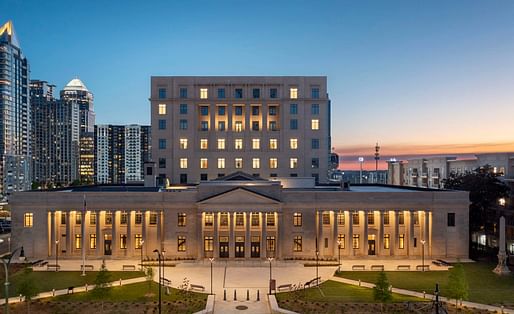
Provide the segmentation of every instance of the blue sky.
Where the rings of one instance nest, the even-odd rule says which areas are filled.
[[[23,49],[31,64],[31,77],[50,81],[61,88],[72,78],[78,75],[95,95],[95,108],[98,123],[149,123],[149,84],[151,75],[327,75],[333,107],[333,146],[344,155],[372,153],[375,142],[380,141],[384,154],[395,155],[422,153],[468,152],[514,150],[514,1],[413,1],[133,1],[51,1],[1,0],[0,5],[0,23],[12,19]]]

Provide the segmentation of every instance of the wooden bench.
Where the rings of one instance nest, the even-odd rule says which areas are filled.
[[[290,291],[292,287],[292,284],[282,284],[284,285],[279,285],[277,288],[278,291]]]
[[[384,271],[384,265],[371,265],[371,270],[377,270]]]
[[[309,281],[304,284],[304,288],[306,287],[310,287],[311,285],[319,282],[321,278],[322,277],[318,277],[316,278],[315,278]]]
[[[37,260],[31,263],[32,265],[33,266],[37,266],[35,267],[41,266],[40,264],[45,260],[39,259],[41,260]]]
[[[440,267],[444,266],[441,262],[437,261],[432,261],[432,265],[433,264],[437,266],[442,266]]]
[[[430,269],[430,265],[417,265],[416,268],[416,270],[428,270]]]
[[[136,271],[134,270],[136,270],[136,266],[134,265],[122,265],[122,269],[123,271],[128,270]]]
[[[56,271],[60,270],[60,265],[52,264],[47,264],[46,267],[47,265],[47,270],[48,270],[52,269]]]
[[[86,270],[94,270],[94,266],[89,264],[85,264],[87,265],[81,265],[81,270],[85,269]]]
[[[42,262],[41,262],[39,266],[42,267],[46,266],[48,263],[48,261],[44,261]]]
[[[161,278],[161,284],[164,286],[171,286],[171,281],[169,279],[162,277]]]
[[[205,291],[205,287],[200,285],[192,284],[190,286],[190,290],[203,292]]]
[[[410,270],[410,265],[398,265],[397,268],[397,270]]]
[[[365,265],[352,265],[352,270],[365,270]]]
[[[448,266],[446,267],[450,266],[450,263],[447,262],[441,259],[437,259],[437,263],[438,262],[443,266]]]

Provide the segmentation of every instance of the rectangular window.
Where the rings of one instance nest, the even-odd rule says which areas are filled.
[[[225,89],[223,88],[218,88],[217,92],[218,94],[218,98],[220,99],[224,99],[225,97]]]
[[[217,139],[217,149],[220,150],[224,150],[225,148],[225,139]]]
[[[297,99],[298,97],[298,89],[296,88],[290,88],[290,99]]]
[[[389,225],[390,223],[390,218],[389,211],[385,211],[383,214],[384,225]]]
[[[235,145],[234,145],[236,150],[242,150],[243,148],[243,140],[241,139],[235,139]]]
[[[234,92],[234,98],[239,99],[243,98],[243,89],[239,88],[236,88]]]
[[[259,214],[257,213],[251,213],[251,226],[254,227],[258,227],[259,225]]]
[[[278,168],[278,159],[276,158],[270,158],[269,161],[269,167],[270,169],[274,169]]]
[[[260,149],[260,139],[252,139],[252,149],[256,150]]]
[[[203,116],[208,116],[209,114],[209,107],[207,106],[200,106],[200,115]]]
[[[328,248],[329,243],[328,238],[324,238],[324,247],[327,248]]]
[[[319,104],[312,104],[311,107],[311,114],[314,115],[319,115]]]
[[[143,241],[143,239],[141,234],[135,234],[135,249],[142,249]]]
[[[200,139],[200,148],[201,150],[205,150],[208,149],[208,139]]]
[[[403,211],[399,212],[398,213],[398,224],[400,225],[404,225],[404,215]]]
[[[276,88],[270,88],[269,93],[270,91],[270,98],[275,99],[273,98],[278,98],[278,89]]]
[[[311,129],[314,130],[319,130],[319,119],[312,119],[311,122]]]
[[[295,115],[298,114],[298,105],[296,104],[290,104],[290,113],[291,115]]]
[[[271,131],[277,131],[277,122],[275,121],[270,121],[269,123],[268,130]]]
[[[319,168],[319,158],[312,158],[311,161],[311,168],[315,169]]]
[[[207,181],[208,179],[208,174],[206,173],[201,173],[200,176],[200,180],[203,181]]]
[[[149,216],[149,224],[152,225],[156,225],[157,223],[157,217],[158,217],[157,213],[153,212],[151,212]]]
[[[291,119],[290,122],[290,129],[294,130],[298,129],[298,120],[296,119]]]
[[[204,251],[207,252],[213,252],[214,247],[213,238],[212,236],[205,236],[204,239]]]
[[[275,226],[275,214],[273,213],[266,213],[266,225],[269,226]]]
[[[290,149],[297,149],[298,147],[298,139],[294,138],[292,139],[290,139]]]
[[[113,222],[113,216],[112,212],[106,212],[104,217],[104,221],[106,225],[111,225]]]
[[[275,240],[275,236],[267,236],[266,240],[267,246],[266,248],[268,252],[274,252],[275,250],[276,245]]]
[[[417,247],[417,239],[415,236],[413,239],[413,247]]]
[[[91,212],[89,218],[90,218],[89,221],[90,225],[96,225],[96,213]]]
[[[344,225],[345,223],[345,214],[341,212],[338,212],[337,215],[337,224],[340,225]]]
[[[180,163],[179,167],[182,169],[187,169],[188,167],[188,159],[186,158],[180,158]]]
[[[256,88],[252,89],[252,95],[254,99],[256,99],[260,98],[260,89]]]
[[[184,119],[181,119],[179,122],[179,126],[180,130],[187,130],[188,128],[188,121]]]
[[[399,237],[399,249],[404,249],[405,245],[405,236],[404,234],[400,234]]]
[[[294,239],[293,251],[296,252],[301,252],[302,250],[302,236],[295,236]]]
[[[242,127],[242,121],[236,121],[234,125],[235,129],[235,132],[242,132],[243,128]]]
[[[388,234],[384,234],[384,249],[389,249],[390,247],[390,235]]]
[[[74,245],[75,249],[81,249],[82,247],[82,238],[81,234],[75,234],[75,241]]]
[[[240,169],[243,168],[243,159],[241,158],[235,158],[235,167],[236,169]]]
[[[206,158],[201,158],[200,161],[200,168],[203,169],[207,169],[208,167],[208,159]]]
[[[235,106],[235,115],[238,116],[242,116],[243,114],[243,107],[241,106]]]
[[[252,130],[255,131],[259,131],[259,126],[260,128],[259,121],[252,121]]]
[[[276,139],[270,139],[269,142],[269,149],[275,150],[278,149],[278,140]]]
[[[82,213],[80,212],[76,212],[75,215],[75,224],[80,225],[82,222]]]
[[[66,225],[66,217],[67,213],[63,212],[61,212],[61,217],[60,215],[61,219],[61,223],[62,225]]]
[[[120,224],[122,225],[126,225],[128,221],[128,214],[126,212],[122,212],[120,216]]]
[[[218,124],[218,131],[225,131],[226,127],[226,125],[225,121],[219,121]]]
[[[343,234],[338,234],[338,239],[337,241],[339,250],[340,249],[345,249],[345,235]]]
[[[320,145],[320,143],[319,139],[311,139],[311,148],[314,149],[319,149]]]
[[[267,109],[269,110],[269,115],[272,116],[276,116],[278,111],[278,110],[277,106],[271,106]]]
[[[355,249],[359,249],[359,243],[360,241],[359,236],[358,234],[354,234],[352,240],[352,248]]]
[[[260,167],[260,158],[253,158],[252,161],[252,168],[255,169],[259,169]]]
[[[180,88],[179,92],[180,96],[180,98],[182,98],[183,99],[188,97],[188,95],[187,88]]]
[[[188,145],[188,139],[181,138],[179,141],[180,147],[180,149],[187,149]]]
[[[89,245],[90,249],[96,249],[96,234],[90,234],[89,239]]]
[[[322,213],[322,224],[325,225],[330,225],[330,215],[331,214],[323,212],[325,213]]]
[[[159,149],[166,149],[166,139],[159,139]]]
[[[294,213],[293,216],[293,225],[296,227],[301,227],[302,225],[302,213]]]
[[[178,218],[177,225],[180,227],[185,227],[187,220],[186,222],[187,217],[186,213],[178,213]]]
[[[161,115],[166,115],[166,104],[159,104],[158,107],[158,114]]]
[[[354,212],[353,214],[352,212],[352,223],[355,225],[359,225],[359,214],[358,212]]]
[[[315,87],[317,88],[312,88],[311,91],[311,98],[315,99],[319,99],[320,93],[319,88]]]
[[[375,219],[374,213],[375,212],[371,211],[367,213],[367,219],[368,225],[374,225],[374,217]]]
[[[217,161],[217,165],[218,169],[224,169],[225,167],[225,158],[218,158]]]
[[[207,227],[211,227],[213,226],[214,218],[214,214],[212,213],[205,213],[204,221],[204,225]]]
[[[142,218],[143,214],[140,212],[139,212],[135,214],[135,224],[140,224],[138,225],[142,224]]]
[[[166,120],[164,119],[159,119],[158,126],[159,129],[161,130],[165,130],[166,128]]]
[[[242,227],[243,225],[244,227],[244,214],[242,213],[236,213],[235,216],[236,216],[235,218],[235,222],[236,226]]]
[[[221,116],[225,116],[226,112],[226,106],[218,106],[218,115]]]
[[[160,88],[159,87],[158,92],[159,99],[166,99],[166,89],[164,88]]]
[[[447,213],[447,226],[450,227],[455,227],[455,213]]]
[[[293,169],[297,168],[298,166],[298,159],[296,158],[290,158],[290,168]]]
[[[166,168],[166,159],[164,158],[159,158],[158,163],[158,167],[161,168]]]
[[[208,89],[206,88],[201,88],[200,91],[200,99],[207,99],[208,97]]]
[[[187,114],[188,112],[188,108],[187,104],[180,104],[179,110],[180,114]]]
[[[258,116],[259,114],[259,107],[257,106],[252,106],[251,108],[252,116]]]
[[[229,218],[228,213],[221,213],[220,218],[220,226],[226,227],[228,226]]]
[[[207,121],[201,121],[200,126],[200,130],[203,131],[208,131],[209,129],[209,122]]]
[[[185,252],[186,250],[186,237],[184,236],[178,236],[177,239],[177,250],[180,252]]]
[[[125,234],[120,234],[120,249],[127,249],[127,235]]]

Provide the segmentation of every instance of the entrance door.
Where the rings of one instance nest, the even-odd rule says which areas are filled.
[[[235,248],[235,257],[238,258],[244,258],[245,256],[245,246],[244,237],[236,237]]]
[[[368,238],[368,255],[375,255],[375,235],[369,235]]]
[[[112,255],[112,240],[111,235],[107,235],[107,233],[104,237],[104,255]]]
[[[260,256],[260,237],[258,236],[252,236],[251,243],[251,257],[254,258],[259,258]]]
[[[229,256],[229,244],[228,237],[227,237],[224,236],[219,238],[219,257],[222,258],[228,258]]]

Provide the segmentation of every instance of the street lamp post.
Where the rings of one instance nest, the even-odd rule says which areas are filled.
[[[55,243],[56,256],[56,260],[55,271],[57,272],[59,268],[58,265],[58,248],[59,240],[56,240]]]
[[[340,252],[341,248],[341,242],[343,241],[339,240],[337,241],[338,245],[338,272],[342,271],[340,270],[341,262],[341,254],[340,256],[341,250]]]
[[[267,258],[269,262],[269,295],[271,295],[272,291],[271,282],[272,284],[272,265],[273,257],[269,257]]]
[[[425,271],[424,262],[424,253],[425,249],[424,248],[426,241],[424,240],[419,241],[421,242],[422,246],[422,269],[423,273]]]
[[[319,279],[318,281],[319,275],[319,269],[318,271],[319,265],[319,252],[320,254],[319,250],[316,250],[316,285],[320,284],[319,283]]]
[[[364,157],[359,157],[358,160],[360,164],[360,172],[359,183],[362,184],[362,177],[363,167]]]
[[[158,309],[158,313],[161,314],[161,305],[162,301],[161,296],[161,280],[162,282],[161,273],[161,254],[158,249],[156,249],[152,252],[157,253],[158,257],[158,265],[159,273],[158,271],[159,279],[159,294],[158,301],[159,299]]]
[[[143,271],[143,250],[144,240],[141,240],[140,245],[141,253],[140,251],[141,255],[141,271]]]
[[[209,258],[210,264],[210,293],[212,296],[213,292],[213,265],[214,257],[210,257],[212,258]]]
[[[9,304],[8,306],[9,298],[9,276],[8,271],[12,258],[17,251],[22,249],[21,247],[16,249],[12,252],[8,252],[0,256],[0,258],[4,266],[5,275],[4,290],[5,288],[4,294],[5,292],[5,311],[3,311],[7,314],[9,313]],[[2,238],[1,240],[0,238],[0,243],[3,242]]]

